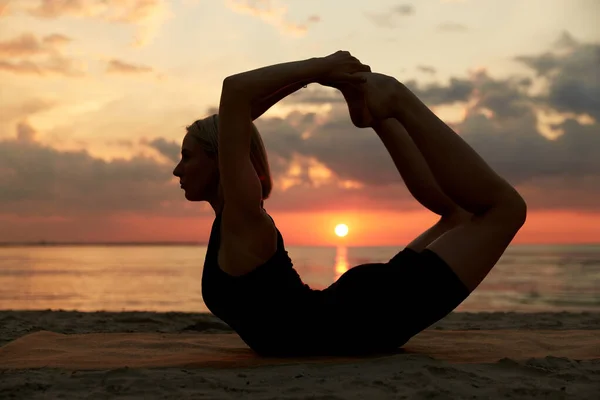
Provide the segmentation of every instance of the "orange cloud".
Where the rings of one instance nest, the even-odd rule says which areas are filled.
[[[19,142],[32,143],[36,141],[37,133],[35,129],[32,126],[25,122],[22,122],[17,125],[17,141]]]
[[[43,98],[31,98],[21,103],[19,103],[2,105],[0,113],[0,119],[4,122],[11,122],[29,117],[41,112],[43,112],[53,108],[57,105],[57,101]]]
[[[70,38],[64,35],[60,34],[52,34],[43,38],[44,43],[46,43],[52,46],[61,46],[68,43],[72,41]]]
[[[151,72],[154,70],[150,67],[139,65],[130,64],[116,59],[111,59],[108,63],[106,71],[109,73],[120,74],[141,74]]]
[[[10,0],[0,0],[0,18],[3,17],[10,15],[11,11],[10,12],[9,4]]]
[[[86,113],[84,119],[71,121],[72,126],[60,127],[75,137],[81,131],[91,138],[95,132],[87,122],[108,121],[102,128],[111,127],[110,146],[136,150],[147,147],[151,157],[138,154],[130,158],[104,160],[87,152],[59,150],[57,140],[36,141],[36,130],[28,122],[28,115],[53,107],[53,101],[33,98],[29,103],[6,99],[0,110],[0,122],[10,128],[10,140],[0,140],[0,213],[0,220],[7,228],[0,232],[0,241],[9,238],[9,232],[21,232],[18,237],[30,240],[43,236],[49,240],[80,238],[100,240],[119,238],[130,240],[188,240],[208,226],[210,210],[184,201],[171,173],[178,158],[180,139],[172,141],[173,136],[151,138],[140,142],[118,140],[124,138],[131,139],[132,124],[119,124],[122,114],[145,118],[143,131],[150,135],[164,135],[165,129],[158,129],[166,118],[164,113],[148,111],[129,113],[126,99]],[[494,78],[483,72],[464,78],[452,78],[448,82],[424,85],[406,82],[423,101],[433,106],[459,104],[470,109],[463,119],[454,124],[461,135],[496,170],[517,187],[528,203],[531,217],[519,237],[525,241],[599,240],[597,229],[600,213],[600,162],[596,150],[600,148],[597,67],[598,44],[563,41],[573,49],[566,55],[528,55],[519,59],[547,80],[547,93],[532,95],[521,77]],[[290,230],[290,241],[314,240],[312,244],[334,239],[328,227],[337,221],[350,224],[357,244],[390,244],[406,242],[425,229],[436,217],[421,207],[409,194],[384,147],[377,137],[356,129],[349,121],[347,108],[339,91],[315,90],[311,87],[285,99],[288,106],[328,104],[332,110],[327,116],[298,111],[282,118],[263,117],[256,123],[266,144],[276,187],[266,206],[283,229]],[[591,117],[589,123],[567,118],[557,123],[562,135],[552,141],[542,135],[537,127],[535,112],[540,106]],[[6,53],[20,51],[35,57],[43,56],[38,49],[66,40],[45,38],[35,41],[13,40],[3,48]],[[145,67],[113,60],[113,67],[134,72]],[[204,227],[184,222],[184,215],[208,221]],[[191,113],[175,114],[176,125],[184,124]],[[184,236],[173,223],[189,226]],[[48,131],[40,130],[41,138],[50,136]],[[125,225],[121,216],[127,214],[131,217]],[[111,236],[114,232],[122,232],[122,236]],[[542,212],[546,217],[533,217]],[[115,221],[105,226],[103,221]]]
[[[320,17],[316,15],[311,15],[304,23],[295,23],[288,20],[288,12],[287,7],[280,5],[277,0],[227,0],[226,5],[232,10],[238,13],[251,15],[269,24],[278,28],[282,33],[297,36],[303,36],[307,32],[310,25],[320,21]]]
[[[13,7],[38,18],[51,19],[67,16],[81,18],[95,18],[117,23],[131,24],[137,26],[137,31],[134,41],[134,45],[141,46],[151,41],[165,21],[172,16],[168,0],[106,0],[102,1],[92,0],[19,0],[18,6]]]
[[[58,56],[53,56],[49,60],[41,62],[35,62],[26,60],[20,61],[0,61],[0,70],[17,74],[32,75],[46,76],[51,74],[60,75],[67,77],[81,77],[85,75],[85,64],[62,57]]]
[[[34,55],[52,53],[57,51],[57,47],[71,41],[71,39],[63,35],[57,34],[52,34],[39,39],[34,35],[30,33],[24,33],[19,36],[12,39],[0,42],[0,56],[13,57],[17,57],[30,56]]]
[[[6,59],[0,61],[0,71],[4,71],[17,74],[23,74],[44,76],[51,74],[73,77],[79,77],[84,75],[87,68],[87,64],[72,59],[63,55],[60,49],[61,46],[71,41],[71,39],[61,34],[53,34],[45,36],[41,39],[30,33],[25,33],[12,39],[0,42],[0,56]]]
[[[87,17],[96,17],[112,21],[135,23],[146,20],[165,6],[167,2],[163,0],[106,0],[102,1],[92,0],[23,0],[22,6],[28,14],[41,18],[56,18],[64,16]]]

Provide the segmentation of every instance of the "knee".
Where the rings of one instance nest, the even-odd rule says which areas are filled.
[[[522,227],[525,223],[527,218],[527,204],[524,198],[514,189],[512,189],[502,196],[494,208],[495,214],[502,218],[503,222],[514,224],[518,228]]]
[[[471,221],[474,215],[471,213],[457,206],[457,207],[449,212],[442,215],[441,220],[442,224],[448,229],[452,229],[458,226],[462,225]]]
[[[507,206],[512,210],[511,214],[522,226],[526,222],[527,214],[527,204],[524,198],[515,190],[513,197],[507,202]]]

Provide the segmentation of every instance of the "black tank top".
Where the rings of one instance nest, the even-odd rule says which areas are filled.
[[[277,228],[277,248],[275,253],[269,260],[246,275],[239,277],[234,277],[224,272],[218,265],[218,254],[220,242],[221,220],[221,214],[217,214],[213,223],[204,264],[202,280],[202,294],[204,302],[211,313],[228,323],[234,330],[243,329],[240,322],[244,314],[253,313],[262,311],[267,312],[270,304],[276,303],[279,298],[297,297],[300,302],[305,294],[313,291],[302,281],[285,249],[283,237]]]

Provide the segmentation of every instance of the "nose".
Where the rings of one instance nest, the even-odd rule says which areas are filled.
[[[173,175],[177,177],[181,177],[180,166],[182,164],[178,163],[173,171]]]

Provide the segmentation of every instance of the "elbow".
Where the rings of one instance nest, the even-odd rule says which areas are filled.
[[[234,109],[236,114],[241,115],[247,114],[251,118],[254,105],[255,102],[250,95],[250,92],[247,86],[237,77],[226,77],[223,81],[219,108],[221,113],[225,110],[233,111]]]
[[[223,81],[222,86],[222,93],[235,93],[244,92],[245,85],[242,79],[241,79],[236,75],[226,77]]]
[[[229,76],[224,79],[222,84],[223,88],[230,88],[239,85],[240,80],[238,79],[236,75],[233,75]]]
[[[239,104],[240,101],[246,103],[251,103],[250,99],[248,96],[249,91],[248,88],[240,78],[235,76],[230,76],[224,79],[222,85],[221,98],[221,102],[229,103],[234,102]]]

